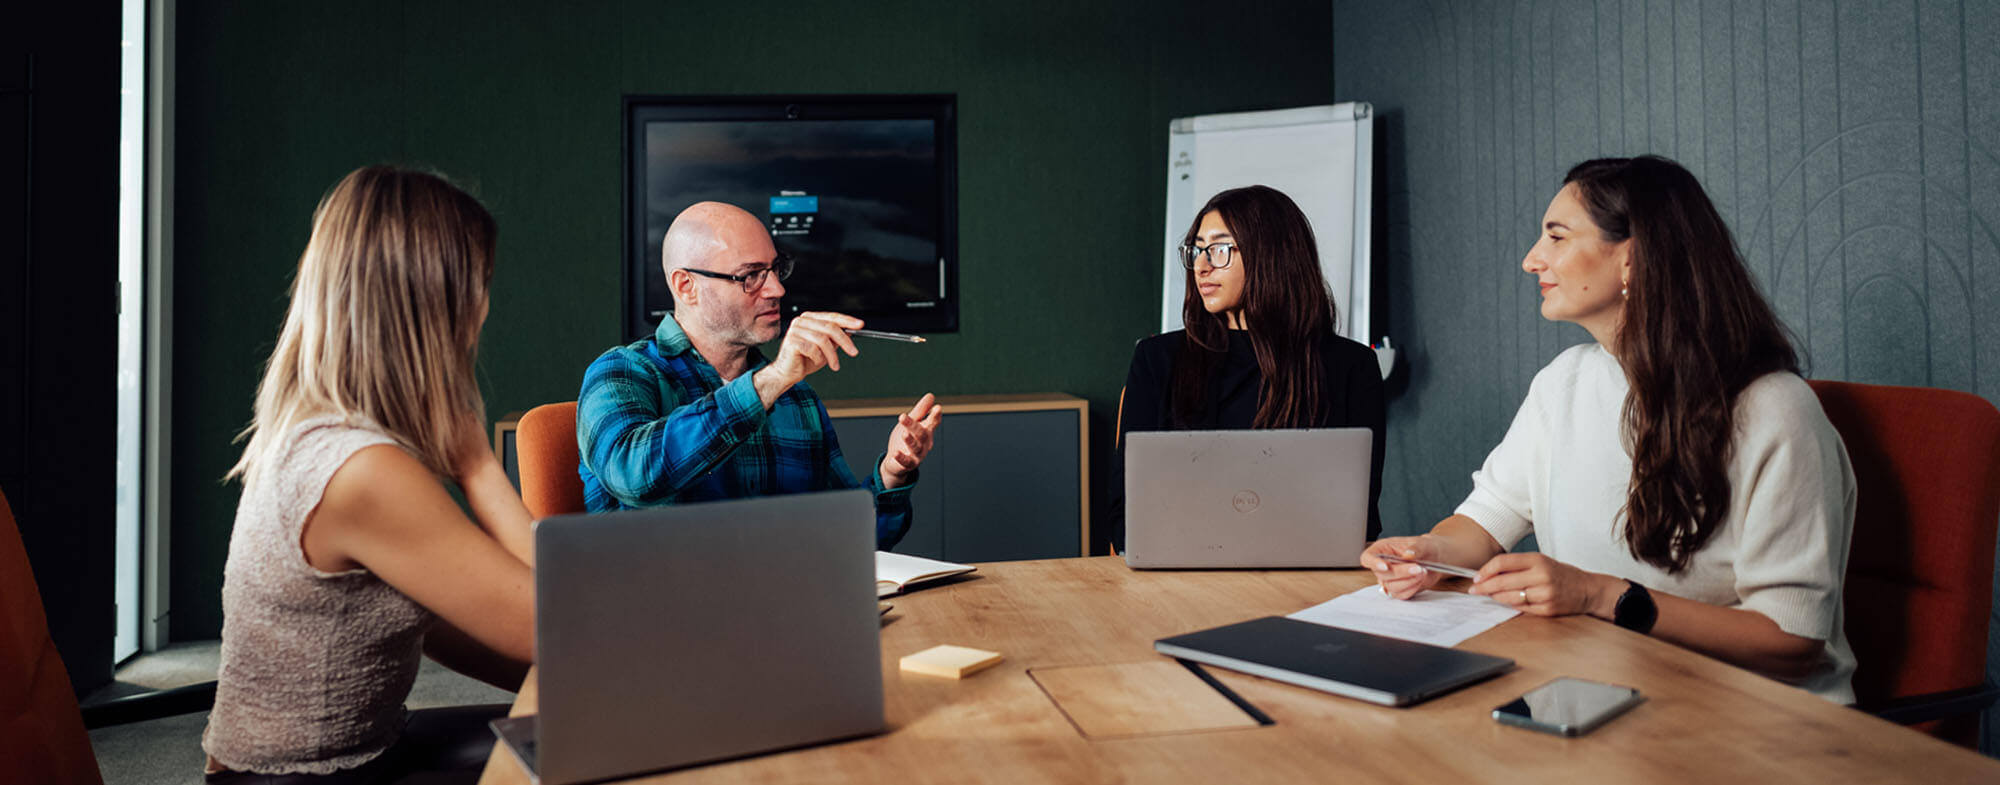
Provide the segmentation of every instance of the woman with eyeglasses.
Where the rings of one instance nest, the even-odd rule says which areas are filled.
[[[1368,347],[1335,334],[1336,311],[1321,271],[1314,235],[1306,216],[1288,196],[1264,185],[1221,191],[1203,206],[1178,249],[1186,272],[1183,329],[1143,339],[1135,348],[1122,401],[1118,455],[1114,458],[1110,486],[1110,535],[1114,548],[1124,549],[1124,446],[1126,434],[1137,431],[1365,427],[1373,430],[1368,539],[1378,537],[1381,527],[1377,506],[1384,452],[1385,424],[1383,384],[1375,356]]]
[[[1454,513],[1420,537],[1388,537],[1372,545],[1361,559],[1392,597],[1407,598],[1436,582],[1437,574],[1384,556],[1443,562],[1479,570],[1470,590],[1537,616],[1591,615],[1800,687],[1838,703],[1851,703],[1854,659],[1843,634],[1841,595],[1856,499],[1854,476],[1842,441],[1798,371],[1798,359],[1775,313],[1759,293],[1722,219],[1694,176],[1670,159],[1646,157],[1588,160],[1572,168],[1546,210],[1538,238],[1520,265],[1540,284],[1542,317],[1581,325],[1595,341],[1566,349],[1537,374],[1511,427],[1473,477],[1473,490]],[[1507,552],[1532,533],[1540,552]]]

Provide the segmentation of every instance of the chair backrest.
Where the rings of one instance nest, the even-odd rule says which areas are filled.
[[[7,782],[30,783],[102,783],[67,671],[48,631],[45,612],[21,538],[4,493],[0,491],[0,758]]]
[[[1123,407],[1125,399],[1126,388],[1121,387],[1116,412],[1114,424],[1114,450],[1118,449],[1122,444],[1122,436],[1123,432],[1122,423]]]
[[[1954,391],[1812,380],[1823,409],[1845,443],[1857,479],[1857,512],[1844,591],[1845,633],[1858,661],[1853,686],[1863,709],[1891,699],[1977,686],[1985,681],[1988,618],[1991,608],[1996,522],[2000,522],[2000,411],[1981,397]]]
[[[579,473],[579,449],[576,428],[576,401],[538,405],[521,417],[516,429],[516,449],[523,502],[533,517],[538,519],[560,514],[580,513],[586,511],[582,483]]]

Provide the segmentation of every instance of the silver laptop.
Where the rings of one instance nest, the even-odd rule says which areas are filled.
[[[538,783],[569,785],[880,732],[884,725],[878,610],[874,574],[875,514],[871,495],[862,489],[549,518],[534,526],[539,715],[495,721],[494,729]]]
[[[1126,561],[1132,568],[1288,568],[1357,566],[1366,541],[1372,434],[1367,428],[1135,432],[1126,436]]]

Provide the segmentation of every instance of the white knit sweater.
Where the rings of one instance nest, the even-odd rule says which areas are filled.
[[[1679,575],[1635,559],[1622,536],[1622,516],[1633,463],[1622,436],[1621,415],[1629,385],[1619,364],[1610,353],[1595,343],[1569,348],[1538,373],[1506,436],[1473,475],[1474,489],[1456,511],[1473,519],[1507,549],[1532,532],[1543,554],[1577,568],[1633,580],[1652,590],[1719,606],[1760,612],[1788,633],[1827,642],[1820,668],[1797,685],[1834,702],[1851,703],[1854,660],[1843,632],[1841,594],[1855,512],[1855,479],[1843,444],[1805,381],[1791,373],[1773,373],[1755,380],[1739,395],[1735,411],[1736,436],[1728,468],[1732,491],[1727,519]]]

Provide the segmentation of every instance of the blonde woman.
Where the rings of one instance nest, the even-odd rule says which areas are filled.
[[[245,451],[228,475],[244,484],[225,569],[222,660],[216,701],[204,738],[209,783],[377,783],[452,770],[474,776],[492,742],[483,724],[505,706],[407,712],[403,706],[422,655],[503,688],[517,689],[533,654],[532,556],[528,514],[485,441],[483,406],[474,378],[474,352],[487,309],[496,230],[491,215],[474,199],[438,176],[387,167],[365,167],[346,176],[322,199],[294,280],[288,317],[259,388]],[[474,515],[466,518],[445,484],[457,485]]]

